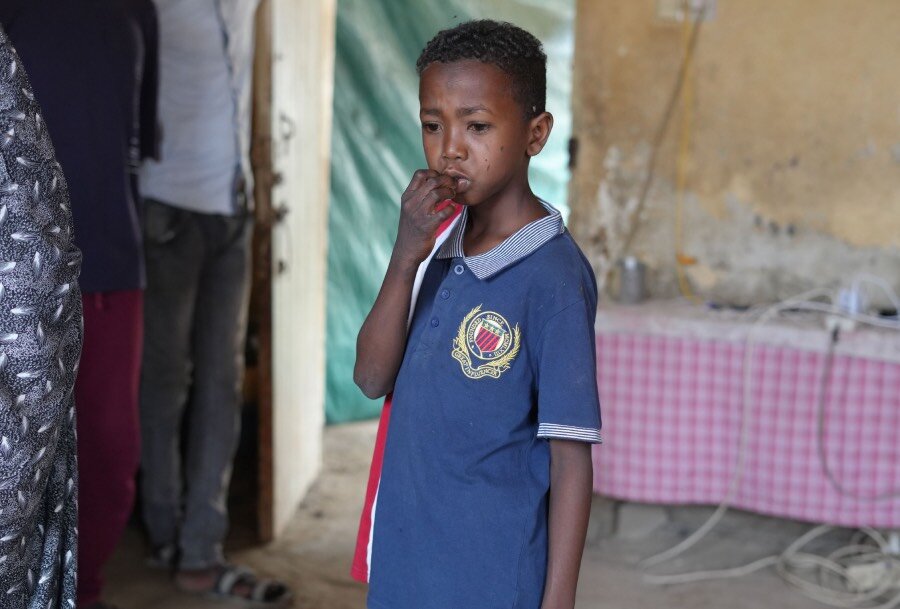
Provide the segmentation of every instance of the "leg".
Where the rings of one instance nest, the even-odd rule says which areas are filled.
[[[227,498],[234,453],[238,440],[245,339],[250,279],[250,250],[252,227],[249,219],[213,217],[203,219],[210,251],[199,285],[193,346],[195,373],[189,428],[186,513],[181,535],[181,560],[175,583],[182,590],[216,595],[223,599],[251,601],[257,606],[283,607],[291,601],[292,593],[283,582],[260,579],[246,569],[225,564],[222,547],[227,530]]]
[[[147,273],[147,288],[145,294],[145,329],[140,397],[142,442],[142,510],[150,541],[155,547],[176,544],[181,511],[182,497],[180,443],[181,423],[188,397],[191,380],[191,340],[197,284],[204,253],[203,235],[196,222],[196,214],[148,200],[145,210],[145,246]]]
[[[203,219],[210,251],[199,283],[193,341],[195,369],[190,415],[186,466],[187,488],[186,512],[181,537],[181,568],[197,570],[223,561],[222,546],[227,530],[227,497],[234,454],[238,441],[250,275],[250,244],[252,223],[246,217],[228,218],[215,216]]]
[[[102,587],[101,570],[116,546],[132,509],[134,497],[134,481],[139,459],[138,396],[143,320],[141,291],[84,294],[85,339],[75,391],[79,434],[78,455],[80,475],[78,527],[82,541],[78,548],[78,607],[88,606],[99,599]]]

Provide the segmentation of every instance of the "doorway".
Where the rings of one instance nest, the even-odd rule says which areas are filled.
[[[256,541],[269,542],[283,530],[321,468],[324,413],[325,283],[334,48],[335,0],[262,0],[257,12],[256,55],[254,63],[252,160],[255,178],[255,218],[253,280],[248,337],[244,432],[235,467],[231,506],[253,524]]]

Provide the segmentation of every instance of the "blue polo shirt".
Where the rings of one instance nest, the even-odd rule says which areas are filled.
[[[600,420],[596,376],[594,321],[597,302],[596,282],[591,267],[565,228],[558,211],[545,203],[548,215],[524,227],[491,251],[467,258],[461,249],[468,216],[465,209],[456,228],[427,267],[412,320],[405,355],[397,379],[374,520],[368,608],[376,609],[539,609],[546,575],[550,473],[550,438],[600,443]]]

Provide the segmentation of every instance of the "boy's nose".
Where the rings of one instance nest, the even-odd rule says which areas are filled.
[[[444,139],[442,155],[445,159],[452,160],[461,160],[465,159],[465,147],[463,137],[455,130],[448,130]]]

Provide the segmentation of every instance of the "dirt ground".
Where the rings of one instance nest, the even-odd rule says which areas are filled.
[[[799,594],[770,570],[731,580],[657,588],[643,583],[638,560],[670,547],[691,533],[712,511],[708,508],[670,508],[624,504],[614,512],[609,501],[596,498],[581,576],[577,609],[748,609],[752,608],[813,609],[823,606]],[[321,476],[280,541],[261,547],[245,547],[230,552],[231,561],[250,566],[262,574],[289,582],[296,594],[295,606],[305,609],[362,609],[365,605],[366,588],[350,579],[348,573],[375,431],[375,422],[327,427],[325,434],[325,465]],[[660,567],[657,572],[666,573],[741,565],[783,549],[810,525],[731,511],[709,536],[687,554]],[[237,606],[185,595],[174,590],[167,575],[144,566],[144,544],[138,525],[131,525],[107,571],[107,599],[125,609],[206,609]],[[247,546],[246,542],[232,540],[230,546]]]

